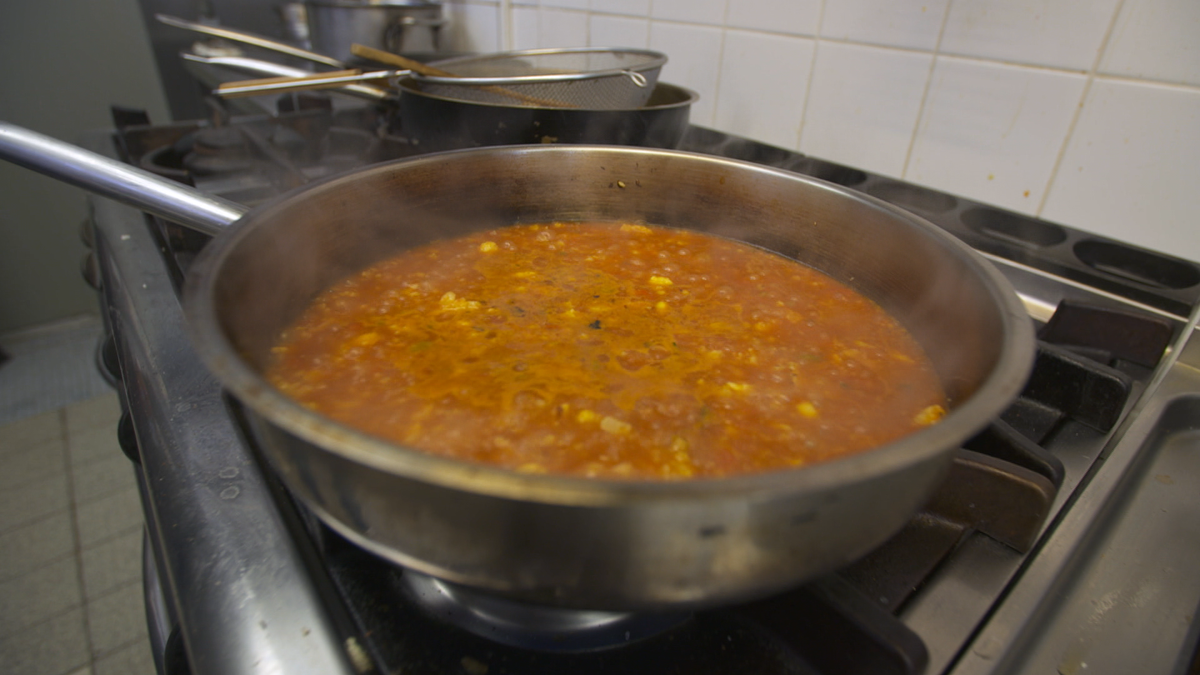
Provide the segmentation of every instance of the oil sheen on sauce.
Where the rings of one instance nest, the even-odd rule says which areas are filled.
[[[927,358],[909,334],[875,303],[822,273],[778,255],[737,242],[685,230],[612,223],[552,223],[491,230],[406,251],[329,288],[280,339],[267,377],[274,385],[309,408],[355,428],[425,452],[527,472],[610,478],[666,480],[726,476],[806,465],[873,448],[935,422],[944,413],[944,394]]]

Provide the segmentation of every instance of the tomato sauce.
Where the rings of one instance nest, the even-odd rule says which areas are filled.
[[[945,396],[929,362],[911,336],[875,303],[822,273],[766,250],[690,231],[616,223],[552,223],[491,230],[406,251],[329,288],[280,339],[267,377],[274,385],[309,408],[358,429],[425,452],[527,472],[638,480],[719,477],[806,465],[873,448],[935,422],[944,413]]]

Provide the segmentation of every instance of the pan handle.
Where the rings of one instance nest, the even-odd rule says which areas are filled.
[[[127,204],[208,235],[216,235],[249,210],[245,206],[195,189],[45,135],[0,120],[0,158],[92,192]]]
[[[183,61],[202,65],[222,67],[250,75],[256,75],[264,77],[282,77],[295,78],[313,76],[311,72],[265,61],[243,57],[218,56],[214,57],[203,56],[191,53],[182,53]],[[388,90],[365,84],[347,84],[334,91],[364,100],[376,102],[386,102],[392,98],[392,93]]]
[[[207,25],[164,14],[156,14],[155,18],[163,24],[174,27],[257,47],[324,65],[341,70],[349,66],[337,59],[299,48],[261,36],[233,29]]]
[[[406,73],[409,71],[374,71],[366,72],[356,69],[326,72],[298,77],[275,77],[222,83],[213,93],[223,98],[231,98],[263,94],[325,89],[341,87],[347,84],[377,81],[386,81]]]

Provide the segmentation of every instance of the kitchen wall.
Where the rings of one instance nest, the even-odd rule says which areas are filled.
[[[83,131],[111,127],[110,104],[148,108],[154,120],[169,121],[136,0],[70,0],[0,1],[0,88],[0,119],[75,143]],[[84,192],[0,160],[0,333],[99,310],[95,295],[82,279],[79,266],[85,250],[80,240],[80,226],[87,214]]]
[[[650,47],[670,55],[662,79],[696,89],[703,97],[692,113],[695,122],[1200,261],[1200,2],[1193,0],[448,0],[451,50],[469,51],[585,45]],[[0,72],[0,118],[72,141],[84,130],[107,127],[109,104],[148,108],[156,121],[168,119],[137,0],[43,0],[36,2],[0,2],[0,58],[11,66]],[[79,224],[86,214],[80,191],[0,162],[0,333],[94,309],[94,296],[79,278]]]
[[[670,56],[661,79],[697,90],[703,98],[693,111],[694,122],[1199,261],[1200,257],[1200,1],[1186,0],[455,0],[448,2],[453,48],[464,51],[579,46],[648,47]]]

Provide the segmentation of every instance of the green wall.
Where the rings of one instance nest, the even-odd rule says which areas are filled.
[[[136,0],[21,0],[0,2],[0,119],[75,143],[84,130],[112,127],[108,106],[115,104],[148,109],[152,120],[164,122],[169,119]],[[0,160],[0,333],[99,310],[95,294],[82,280],[79,266],[85,251],[79,237],[80,226],[87,214],[83,192]]]

